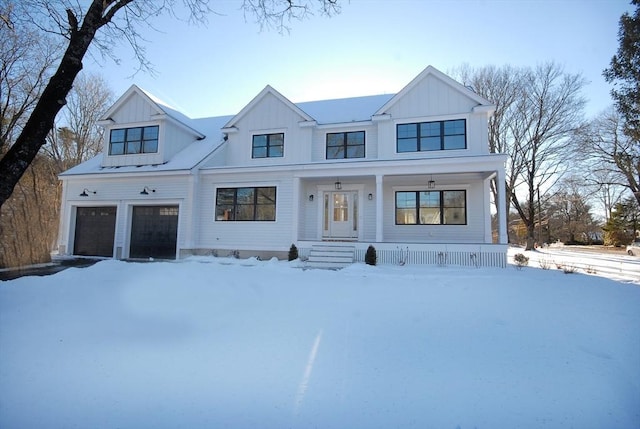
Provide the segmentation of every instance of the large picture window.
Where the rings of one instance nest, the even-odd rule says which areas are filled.
[[[252,144],[252,158],[260,158],[283,157],[284,147],[284,133],[276,133],[274,134],[267,134],[253,135]]]
[[[451,191],[396,191],[396,225],[466,225],[466,191],[462,190],[453,190]]]
[[[466,119],[455,120],[430,122],[402,124],[397,124],[397,153],[408,152],[466,149]]]
[[[328,133],[326,143],[326,159],[362,158],[365,156],[365,131],[358,131],[355,132]]]
[[[146,153],[156,153],[158,150],[158,141],[159,127],[157,126],[137,127],[111,130],[110,134],[109,151],[109,155],[120,155]]]
[[[217,189],[216,200],[216,221],[275,221],[276,207],[276,187],[244,187],[242,188],[221,188]]]

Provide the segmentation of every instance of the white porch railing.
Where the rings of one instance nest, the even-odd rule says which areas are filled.
[[[400,265],[411,264],[445,266],[490,267],[496,267],[503,268],[507,266],[507,245],[493,244],[443,244],[389,243],[349,243],[356,248],[354,260],[358,262],[363,262],[366,251],[369,245],[373,245],[376,250],[378,264],[391,264]],[[308,257],[312,246],[323,242],[300,241],[297,245],[300,257]]]

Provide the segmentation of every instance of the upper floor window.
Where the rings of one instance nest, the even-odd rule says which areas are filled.
[[[466,191],[462,190],[454,190],[452,191],[402,191],[396,192],[396,225],[466,225]]]
[[[438,150],[466,149],[466,119],[429,122],[402,124],[397,124],[397,152],[433,151]]]
[[[362,158],[365,156],[365,131],[358,131],[355,132],[328,133],[326,143],[326,159]]]
[[[267,134],[253,135],[252,146],[252,158],[283,157],[284,147],[284,133],[277,133],[273,134]]]
[[[140,153],[156,153],[158,150],[158,142],[159,126],[137,127],[111,130],[110,134],[109,151],[109,155],[139,154]]]
[[[216,200],[216,221],[275,221],[276,213],[276,187],[244,187],[242,188],[221,188],[217,189]]]

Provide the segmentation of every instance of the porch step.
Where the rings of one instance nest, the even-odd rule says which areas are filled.
[[[323,244],[319,245],[312,245],[306,265],[313,268],[338,269],[346,267],[354,262],[355,250],[355,246],[336,244]]]

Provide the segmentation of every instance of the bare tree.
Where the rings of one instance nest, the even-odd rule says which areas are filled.
[[[43,148],[44,153],[55,163],[56,169],[60,172],[89,159],[102,151],[103,128],[97,125],[100,116],[107,110],[114,100],[114,94],[102,76],[80,74],[77,78],[68,98],[68,102],[62,112],[62,117],[54,131],[48,135],[46,144]]]
[[[183,4],[189,12],[189,20],[195,22],[205,22],[210,9],[208,0],[161,0],[93,0],[89,2],[78,2],[74,0],[22,0],[18,2],[11,0],[0,0],[0,27],[12,32],[16,28],[29,28],[41,35],[56,35],[63,38],[66,48],[59,61],[57,68],[42,91],[24,126],[12,145],[0,160],[0,208],[6,202],[22,175],[33,161],[53,128],[56,116],[65,104],[76,77],[83,68],[82,61],[93,44],[105,54],[113,56],[111,48],[116,40],[123,39],[129,42],[143,69],[150,67],[146,56],[141,29],[147,27],[154,17],[164,13],[175,15],[178,3]],[[274,17],[276,23],[278,15],[284,18],[300,16],[300,10],[308,10],[312,2],[308,0],[245,0],[245,8],[262,5],[266,15],[257,15],[257,20]],[[321,5],[321,10],[335,10],[336,0],[313,0]]]
[[[470,71],[463,75],[463,83],[469,85],[478,93],[497,104],[496,115],[491,119],[489,132],[490,150],[509,154],[510,158],[507,168],[506,191],[512,207],[516,210],[527,229],[527,249],[533,248],[535,241],[536,214],[539,207],[539,193],[551,188],[565,171],[567,161],[572,155],[568,145],[569,139],[581,125],[585,99],[580,95],[585,82],[581,75],[566,73],[560,65],[552,62],[532,68],[515,69],[508,66],[498,69],[492,66]]]
[[[548,205],[546,209],[548,213],[547,222],[551,231],[553,231],[554,237],[566,243],[572,244],[577,243],[590,243],[596,238],[599,228],[594,220],[591,212],[592,208],[588,202],[589,198],[589,194],[583,185],[583,179],[577,176],[574,176],[565,178],[559,182],[555,193],[550,197]]]
[[[295,1],[289,0],[285,1],[279,0],[243,0],[243,9],[245,12],[245,20],[249,16],[253,17],[260,26],[261,29],[275,29],[280,32],[289,31],[287,23],[293,19],[302,20],[313,14],[315,10],[314,4],[318,0],[301,0]],[[321,0],[319,6],[319,12],[324,15],[331,16],[340,12],[340,6],[338,0]]]
[[[4,154],[15,140],[21,131],[47,81],[53,72],[53,67],[59,54],[59,48],[47,37],[39,37],[37,32],[20,27],[15,29],[10,28],[0,20],[0,86],[0,155]]]
[[[110,106],[113,96],[102,76],[86,76],[80,74],[68,98],[68,102],[62,112],[56,131],[49,134],[47,143],[26,171],[16,186],[13,194],[6,202],[0,215],[0,266],[16,266],[49,261],[51,249],[56,237],[58,213],[60,205],[60,187],[57,177],[59,173],[97,154],[101,148],[101,128],[96,125],[100,115]]]
[[[583,152],[589,156],[593,173],[600,173],[607,179],[600,184],[622,187],[629,190],[634,196],[640,206],[640,145],[626,131],[626,122],[619,110],[612,107],[604,111],[582,129],[579,136],[579,143]]]
[[[492,153],[505,153],[509,154],[513,152],[514,139],[511,134],[512,122],[516,116],[515,108],[516,102],[521,95],[521,83],[527,70],[509,66],[497,67],[492,65],[474,69],[464,65],[453,72],[464,84],[496,105],[496,109],[489,121],[489,148]],[[509,212],[511,196],[511,190],[515,188],[518,175],[512,173],[522,170],[518,163],[522,162],[521,158],[511,157],[507,160],[506,171],[506,187],[508,191],[506,197],[506,207]],[[497,202],[497,188],[494,179],[491,183],[493,200]]]

